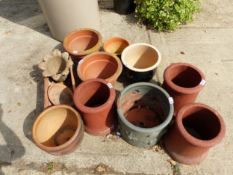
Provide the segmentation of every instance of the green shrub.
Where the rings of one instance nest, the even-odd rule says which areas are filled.
[[[173,30],[179,26],[180,25],[192,20],[193,18],[193,14],[198,11],[200,7],[200,3],[199,0],[135,0],[136,6],[136,16],[139,20],[139,21],[151,26],[160,31],[169,31]]]

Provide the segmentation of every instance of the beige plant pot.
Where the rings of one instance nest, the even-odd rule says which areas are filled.
[[[99,10],[98,5],[98,1],[96,0],[65,0],[67,1],[61,0],[38,0],[39,3],[44,15],[46,21],[54,38],[58,40],[63,41],[64,37],[70,32],[76,30],[74,29],[83,28],[92,28],[98,30],[99,30],[100,26]]]

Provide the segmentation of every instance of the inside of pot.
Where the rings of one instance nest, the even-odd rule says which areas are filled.
[[[220,122],[216,115],[211,111],[205,108],[199,107],[197,107],[193,109],[186,112],[182,121],[185,128],[188,133],[194,137],[201,140],[209,140],[213,139],[217,136],[220,131]]]
[[[118,68],[118,64],[117,60],[113,56],[106,54],[95,54],[93,55],[92,55],[83,61],[81,65],[80,64],[78,68],[79,68],[81,73],[85,80],[89,79],[96,78],[106,79],[112,77],[116,72]]]
[[[128,47],[123,58],[121,58],[125,60],[124,61],[128,68],[135,69],[133,68],[140,69],[144,69],[149,68],[156,64],[158,60],[158,55],[157,51],[153,48],[145,45],[136,45],[134,46]]]
[[[116,38],[112,38],[114,39],[110,39],[105,45],[105,48],[106,52],[113,53],[119,55],[121,55],[122,51],[130,44],[128,42],[124,40],[119,38],[120,39]]]
[[[50,110],[44,114],[37,124],[36,128],[35,135],[39,143],[43,144],[45,146],[50,147],[54,147],[59,146],[67,142],[74,134],[78,126],[78,121],[77,117],[74,112],[68,109],[64,108],[56,108],[52,110]]]
[[[158,89],[154,89],[150,87],[141,88],[137,87],[135,87],[131,89],[125,94],[120,102],[119,106],[123,112],[124,117],[131,123],[136,126],[138,127],[145,128],[151,128],[155,127],[159,125],[164,121],[165,121],[167,116],[168,116],[170,109],[170,105],[167,97]]]
[[[67,62],[66,61],[66,60],[61,57],[57,56],[57,58],[55,55],[54,57],[48,60],[47,65],[48,70],[51,74],[52,75],[60,74],[61,73],[65,70]]]
[[[171,81],[178,86],[186,88],[191,88],[195,87],[199,85],[202,79],[202,78],[199,72],[193,68],[189,66],[183,65],[181,65],[176,67],[171,68],[170,72],[169,73],[169,77],[171,77]]]
[[[79,96],[79,100],[81,104],[87,107],[98,107],[106,103],[110,95],[110,91],[109,87],[105,84],[104,83],[95,81],[96,82],[91,82],[84,85],[83,86],[83,93],[80,93]]]
[[[98,34],[93,31],[83,30],[84,31],[79,31],[69,36],[67,46],[72,52],[72,53],[77,54],[84,51],[92,48],[98,43],[99,39]]]

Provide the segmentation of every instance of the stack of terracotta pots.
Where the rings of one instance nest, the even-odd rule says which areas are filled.
[[[67,35],[63,42],[66,52],[62,53],[57,50],[46,56],[40,65],[45,79],[45,109],[39,116],[34,124],[33,131],[33,138],[37,146],[51,154],[63,154],[71,152],[81,142],[83,135],[83,130],[92,135],[99,136],[105,136],[115,130],[119,129],[122,138],[130,144],[139,147],[147,148],[153,146],[159,142],[161,138],[164,138],[164,146],[170,156],[177,161],[186,164],[193,164],[200,163],[207,155],[209,149],[221,141],[225,134],[225,125],[223,120],[219,114],[213,109],[204,104],[194,103],[199,93],[203,88],[206,82],[204,75],[201,70],[190,64],[184,63],[175,63],[166,68],[164,75],[164,81],[161,87],[158,85],[148,82],[152,79],[157,68],[162,60],[161,55],[157,48],[152,45],[144,43],[138,43],[130,44],[126,39],[119,37],[114,37],[103,43],[102,35],[97,31],[92,29],[80,29]],[[117,98],[114,86],[120,76],[124,76],[126,84],[131,84],[124,88]]]

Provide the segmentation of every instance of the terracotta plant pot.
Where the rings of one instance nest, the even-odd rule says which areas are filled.
[[[53,106],[46,109],[40,114],[33,125],[33,129],[32,132],[34,141],[37,146],[43,150],[51,154],[56,155],[60,155],[69,153],[75,150],[78,144],[82,141],[84,130],[83,123],[80,115],[77,111],[70,107],[65,105],[59,105],[57,106]]]
[[[84,81],[95,78],[99,78],[104,79],[109,82],[112,83],[113,83],[117,80],[120,75],[122,71],[122,65],[120,59],[116,56],[112,54],[104,52],[97,52],[83,58],[79,63],[77,68],[77,72],[79,77],[82,81]]]
[[[175,160],[181,163],[186,164],[197,164],[204,160],[208,154],[208,150],[220,142],[223,138],[225,134],[225,125],[223,120],[219,113],[206,105],[202,104],[198,104],[192,103],[193,104],[188,104],[182,107],[179,111],[177,115],[175,123],[173,127],[165,138],[165,147],[169,155]]]
[[[196,99],[199,93],[203,88],[205,84],[205,78],[203,73],[196,67],[190,64],[184,63],[174,63],[176,64],[172,64],[168,67],[166,69],[164,73],[164,81],[163,86],[167,91],[174,99],[174,112],[176,115],[180,108],[186,104],[195,102]]]
[[[74,31],[70,33],[66,36],[64,40],[63,45],[66,51],[75,58],[79,58],[100,50],[100,49],[102,45],[102,38],[101,34],[97,31],[92,29],[79,29],[81,30]]]
[[[113,106],[116,95],[115,91],[111,84],[101,79],[91,79],[93,80],[88,80],[80,84],[77,88],[74,93],[73,101],[74,101],[76,107],[81,111],[82,115],[85,125],[85,130],[89,133],[93,135],[105,135],[109,133],[115,128],[116,124],[116,120],[113,109],[114,105]]]
[[[104,51],[110,53],[115,54],[120,57],[124,49],[129,46],[129,42],[125,39],[120,37],[115,37],[111,38],[104,43]]]
[[[114,0],[114,8],[117,13],[122,14],[129,14],[134,12],[135,10],[136,4],[135,6],[134,0]]]
[[[129,81],[135,82],[144,81],[148,81],[153,77],[154,73],[153,74],[154,71],[160,63],[161,59],[161,55],[157,48],[149,44],[143,43],[137,43],[129,46],[124,50],[121,57],[122,61],[122,62],[126,68],[127,78],[128,76]]]
[[[72,105],[73,103],[73,95],[72,91],[68,87],[63,84],[59,83],[53,83],[49,86],[48,91],[48,95],[50,102],[54,105],[58,105],[63,104]]]
[[[68,0],[64,1],[50,0],[49,1],[43,0],[38,0],[39,3],[46,21],[48,24],[50,30],[54,38],[60,41],[63,41],[64,37],[70,32],[78,28],[92,28],[98,30],[100,29],[100,18],[98,5],[98,1],[96,0]]]
[[[120,128],[121,134],[124,140],[133,145],[140,147],[150,147],[156,144],[164,133],[173,116],[173,104],[172,99],[165,90],[158,86],[151,83],[135,83],[125,88],[120,94],[118,101],[118,109],[117,109]]]

